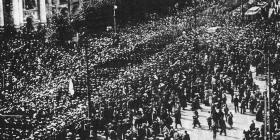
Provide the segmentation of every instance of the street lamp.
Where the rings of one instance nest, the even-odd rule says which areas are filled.
[[[244,25],[242,24],[243,20],[243,0],[241,0],[241,11],[240,9],[241,13],[241,24]]]
[[[257,52],[261,53],[264,57],[265,61],[267,61],[267,67],[268,77],[266,79],[266,86],[268,86],[268,92],[269,93],[265,92],[266,94],[264,96],[264,127],[265,125],[264,130],[264,139],[267,140],[271,139],[270,122],[270,101],[271,85],[270,80],[271,82],[270,71],[270,55],[269,57],[270,52],[268,50],[268,54],[266,56],[263,51],[256,49],[255,49],[250,52],[250,57],[253,52]],[[267,132],[269,132],[269,136],[267,138]],[[268,125],[268,129],[267,127]],[[266,57],[268,58],[265,58]]]
[[[116,27],[117,29],[116,25],[117,27],[116,22],[116,12],[117,8],[118,8],[116,4],[116,0],[115,0],[113,9],[114,13],[113,11],[114,23],[114,35],[116,36],[117,32],[116,29],[117,31]]]
[[[89,129],[91,129],[91,99],[90,88],[89,73],[88,55],[88,50],[86,45],[84,44],[83,43],[85,51],[85,56],[84,56],[86,64],[86,82],[87,90],[87,94],[88,98],[87,96],[88,110],[88,117],[87,119],[89,122],[88,121],[89,125]],[[75,41],[78,49],[79,46],[79,33],[77,33],[75,38],[74,41],[74,43]]]

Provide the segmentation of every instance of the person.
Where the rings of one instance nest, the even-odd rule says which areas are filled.
[[[245,131],[247,130],[243,130],[244,138],[244,140],[250,140],[250,131],[249,130]]]
[[[185,94],[182,94],[180,97],[180,101],[183,108],[184,111],[187,106],[187,99]]]
[[[212,124],[212,117],[210,111],[208,113],[210,114],[208,118],[207,116],[207,121],[209,129],[210,131]]]
[[[259,128],[256,128],[254,133],[255,133],[256,136],[260,137],[260,132]]]
[[[264,118],[262,111],[263,111],[263,107],[265,106],[260,106],[262,107],[259,107],[256,113],[256,121],[260,121],[259,122],[263,121],[263,116]]]
[[[255,100],[252,96],[252,98],[250,98],[250,112],[254,114],[254,112],[255,114],[254,109],[256,105],[256,98]]]
[[[219,120],[223,120],[224,118],[224,114],[222,110],[223,109],[219,109],[218,116],[219,114]]]
[[[262,123],[260,132],[261,136],[265,137],[264,136],[265,132],[264,131],[265,127],[264,129],[264,123],[263,125]]]
[[[223,131],[226,137],[226,124],[224,120],[222,118],[220,121],[221,132],[220,130],[220,135],[222,135]]]
[[[236,95],[233,101],[234,103],[235,112],[239,112],[238,103],[239,103],[239,99],[237,97]]]
[[[218,129],[216,124],[214,123],[212,127],[213,135],[213,139],[216,139],[216,134],[218,130],[216,129]]]
[[[33,21],[33,17],[31,16],[26,18],[27,23],[25,28],[27,29],[25,29],[27,33],[30,33],[34,31]]]
[[[229,109],[227,105],[228,104],[225,104],[224,111],[224,113],[226,121],[227,121],[228,117],[229,113],[228,115]]]
[[[180,125],[182,128],[181,119],[181,112],[179,108],[175,113],[174,118],[175,116],[175,127],[177,130],[177,124],[181,124]]]
[[[193,121],[193,129],[194,127],[195,129],[196,125],[200,125],[198,126],[201,127],[199,120],[198,121],[199,116],[197,111],[194,112]]]
[[[232,129],[233,121],[233,115],[231,111],[228,115],[228,123]]]
[[[250,131],[256,130],[255,129],[255,123],[253,119],[252,122],[250,125]]]
[[[168,114],[166,119],[165,122],[164,122],[167,128],[170,129],[173,122],[173,121],[170,115]]]
[[[222,103],[225,104],[226,104],[227,98],[225,93],[223,93],[222,96]]]
[[[241,114],[244,114],[246,111],[246,101],[244,96],[242,99],[240,109],[241,107]]]
[[[183,140],[190,140],[190,137],[188,133],[186,132],[188,131],[185,131],[185,135],[183,136]]]

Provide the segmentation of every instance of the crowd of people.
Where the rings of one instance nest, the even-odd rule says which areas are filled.
[[[87,111],[84,95],[75,96],[67,94],[67,83],[70,76],[85,77],[85,69],[82,55],[76,56],[75,53],[83,54],[83,51],[79,52],[76,44],[63,44],[69,47],[48,47],[56,45],[41,38],[37,38],[42,31],[36,33],[16,33],[15,38],[1,42],[1,59],[4,60],[2,73],[5,79],[9,78],[2,86],[4,90],[1,94],[1,108],[0,133],[4,139],[23,138],[31,137],[37,139],[45,138],[64,139],[73,139],[77,138],[84,139],[89,136],[94,139],[101,136],[113,139],[130,139],[135,138],[140,140],[148,138],[163,137],[167,140],[172,138],[186,140],[190,139],[187,131],[182,133],[181,110],[190,105],[194,112],[193,119],[193,128],[201,126],[199,115],[197,110],[201,108],[202,103],[211,107],[207,121],[208,128],[213,131],[214,139],[219,129],[221,134],[227,135],[226,122],[232,127],[234,123],[232,111],[227,108],[227,94],[231,95],[231,100],[235,107],[235,112],[246,113],[248,108],[252,114],[256,111],[256,121],[263,121],[264,98],[258,91],[257,87],[254,83],[250,66],[255,64],[259,73],[266,73],[258,70],[265,64],[261,63],[260,53],[251,53],[253,49],[267,50],[264,46],[273,45],[269,42],[276,42],[269,32],[273,31],[273,25],[259,23],[242,28],[237,28],[229,18],[229,15],[218,15],[211,17],[203,17],[197,14],[199,22],[194,30],[194,26],[182,28],[187,30],[181,34],[182,30],[174,26],[186,20],[183,16],[168,19],[172,24],[161,26],[153,30],[158,33],[149,33],[150,27],[141,27],[143,36],[119,45],[118,47],[107,47],[113,45],[111,39],[106,37],[95,42],[90,39],[89,55],[90,69],[113,59],[117,59],[124,56],[119,54],[132,52],[132,56],[128,55],[122,60],[137,56],[137,60],[141,57],[146,59],[139,64],[132,61],[130,65],[125,65],[124,72],[118,73],[122,70],[113,69],[109,72],[118,75],[117,79],[108,79],[100,85],[94,85],[96,90],[90,90],[93,96],[90,108],[92,120],[85,120]],[[274,134],[279,133],[279,92],[272,93],[271,116],[271,129]],[[271,51],[271,69],[277,76],[277,66],[279,62],[278,47]],[[245,138],[254,137],[263,137],[263,132],[253,126],[253,122],[249,131],[244,131]],[[204,30],[214,26],[221,26],[222,30],[212,33],[208,33]],[[121,39],[132,39],[123,32]],[[149,53],[155,45],[158,50],[153,53]],[[151,41],[147,34],[153,36]],[[159,24],[166,23],[163,19]],[[176,30],[173,35],[172,29]],[[225,22],[223,18],[230,21]],[[238,34],[245,31],[243,35]],[[144,38],[142,42],[137,41]],[[82,80],[81,84],[86,85]],[[276,91],[278,87],[274,87]],[[237,95],[234,91],[238,91]]]
[[[197,55],[195,51],[185,51],[183,47],[179,45],[174,46],[170,46],[162,53],[152,56],[150,62],[144,63],[142,68],[133,65],[127,72],[126,78],[116,82],[117,87],[113,84],[103,87],[105,91],[99,95],[103,100],[95,105],[94,109],[98,109],[95,113],[95,119],[93,124],[100,122],[107,122],[109,126],[104,124],[105,128],[92,128],[96,131],[104,130],[104,135],[113,139],[133,136],[139,139],[146,137],[151,137],[158,136],[160,132],[169,129],[168,133],[162,135],[167,139],[173,136],[171,132],[175,129],[170,126],[174,123],[170,114],[174,114],[176,127],[181,124],[180,119],[180,107],[184,108],[187,102],[191,102],[193,110],[199,109],[200,101],[207,101],[204,89],[213,88],[212,108],[209,119],[208,124],[214,132],[214,138],[217,129],[221,129],[220,133],[226,135],[225,122],[224,118],[231,127],[233,124],[233,116],[224,105],[226,101],[225,94],[228,93],[232,96],[232,100],[236,107],[236,113],[241,107],[241,113],[245,113],[250,104],[250,110],[253,114],[259,102],[259,110],[263,110],[262,96],[258,95],[256,86],[253,82],[253,78],[250,72],[250,66],[251,62],[248,56],[252,48],[245,48],[245,43],[239,40],[239,44],[220,44],[216,48],[208,49],[208,54],[212,54],[210,61],[201,64],[211,64],[211,60],[215,62],[214,65],[207,65],[201,66],[199,62],[204,61],[201,55]],[[195,112],[193,126],[200,126],[199,115]],[[190,43],[186,46],[191,47],[192,34],[185,39],[183,43]],[[199,85],[198,79],[205,80],[202,85]],[[209,77],[202,78],[205,71]],[[234,94],[234,89],[238,89],[238,95]],[[127,75],[133,75],[132,81]],[[107,95],[112,91],[115,91],[114,94]],[[218,41],[224,41],[225,37]],[[212,82],[213,76],[216,81]],[[144,133],[150,131],[155,133]],[[99,124],[94,126],[104,126]]]
[[[71,103],[69,103],[69,98],[64,89],[68,78],[72,75],[79,77],[85,77],[85,69],[82,55],[76,55],[84,52],[77,48],[79,46],[70,42],[70,43],[53,42],[52,38],[46,38],[46,29],[40,25],[36,28],[29,24],[24,29],[16,30],[12,27],[5,28],[4,34],[5,38],[1,43],[1,50],[4,50],[1,54],[1,66],[3,66],[1,72],[1,89],[1,115],[2,113],[1,123],[3,127],[1,134],[10,135],[5,138],[13,137],[12,133],[17,133],[23,131],[28,131],[28,135],[38,130],[41,137],[45,131],[42,126],[48,125],[52,122],[59,122],[69,116],[62,112],[68,111],[72,108],[78,108],[76,112],[75,116],[84,111],[84,106],[80,107],[75,106],[82,104],[84,99],[76,98],[71,99]],[[158,41],[155,42],[148,39],[139,41],[143,37],[132,38],[123,32],[122,37],[127,39],[131,38],[130,44],[121,45],[115,48],[110,44],[111,40],[105,37],[95,42],[92,40],[88,40],[90,46],[89,51],[89,59],[95,61],[90,61],[91,64],[101,64],[112,59],[117,59],[124,56],[122,54],[132,51],[132,55],[143,56],[141,52],[151,55],[150,50],[145,46],[144,50],[133,51],[135,45],[138,49],[142,49],[144,43],[148,43],[151,47],[156,45],[160,47],[156,52],[165,44],[170,43],[167,36],[164,42],[153,36],[164,36],[162,31],[158,34],[154,34],[148,31],[151,23],[146,26],[141,27],[142,34],[151,34],[150,38]],[[31,120],[33,126],[31,127],[4,131],[8,125],[22,121],[23,125],[28,122],[23,120]],[[158,30],[165,26],[170,26],[163,23],[167,21],[157,21],[163,25]],[[121,58],[122,62],[132,56],[127,54],[126,58]],[[85,84],[85,81],[80,81],[76,84]],[[21,117],[17,119],[9,119],[14,116]],[[110,73],[115,73],[119,70],[114,70]],[[55,125],[56,130],[61,126]],[[95,44],[99,42],[106,44]],[[131,60],[139,59],[136,57]],[[86,96],[82,94],[81,98]],[[133,30],[138,30],[138,27]],[[84,86],[81,90],[83,92]]]

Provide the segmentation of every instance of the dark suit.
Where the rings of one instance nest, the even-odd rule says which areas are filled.
[[[185,134],[183,138],[183,140],[190,140],[190,138],[189,134]]]

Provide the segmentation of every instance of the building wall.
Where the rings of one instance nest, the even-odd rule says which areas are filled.
[[[0,26],[4,26],[4,5],[3,0],[0,0]]]
[[[32,17],[33,21],[37,23],[41,23],[45,24],[47,21],[47,17],[51,17],[55,12],[60,12],[61,7],[67,7],[65,8],[71,7],[71,3],[75,3],[75,4],[81,0],[0,0],[0,27],[2,26],[11,24],[16,26],[17,27],[21,26],[25,24],[28,17]]]

